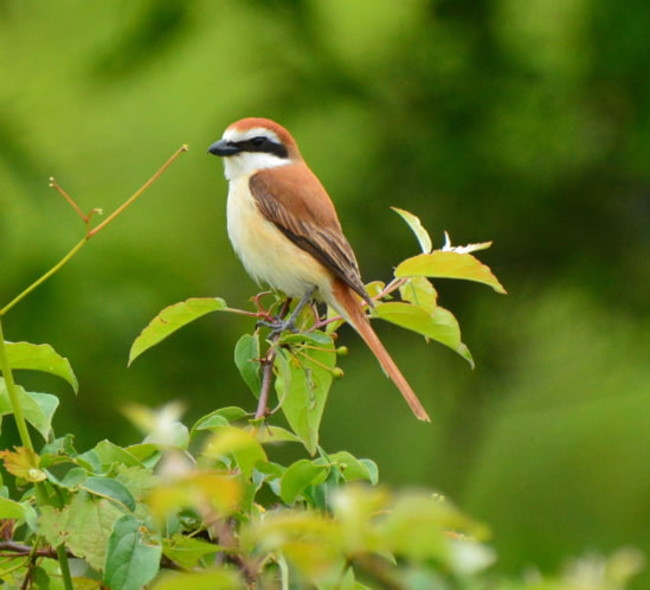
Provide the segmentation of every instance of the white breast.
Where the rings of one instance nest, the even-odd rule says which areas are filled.
[[[324,293],[329,291],[329,272],[315,259],[292,242],[271,222],[264,218],[258,208],[249,188],[249,176],[240,176],[230,180],[227,207],[227,227],[229,237],[234,249],[249,274],[259,283],[265,283],[291,297],[301,297],[315,285]]]

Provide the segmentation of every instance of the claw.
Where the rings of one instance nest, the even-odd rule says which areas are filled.
[[[271,329],[270,338],[285,331],[289,331],[294,333],[298,332],[295,326],[295,319],[293,316],[284,320],[278,317],[273,318],[271,321],[259,320],[256,325],[266,327]]]
[[[271,321],[261,320],[257,321],[257,326],[262,326],[271,328],[271,332],[270,337],[275,336],[285,331],[296,333],[297,331],[295,323],[298,316],[306,304],[310,301],[316,290],[316,286],[307,291],[304,295],[288,318],[284,319],[279,317],[274,317]]]

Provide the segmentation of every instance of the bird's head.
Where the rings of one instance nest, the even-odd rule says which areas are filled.
[[[302,160],[297,144],[291,135],[285,128],[271,120],[263,118],[244,118],[230,125],[223,134],[222,138],[214,143],[209,147],[208,152],[224,158],[225,177],[229,180],[245,175],[249,175],[259,170],[285,165]]]

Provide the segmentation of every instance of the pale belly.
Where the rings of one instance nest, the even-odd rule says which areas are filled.
[[[329,272],[319,262],[288,239],[274,224],[263,217],[248,189],[248,178],[244,177],[230,183],[227,206],[227,227],[229,237],[234,249],[250,276],[259,283],[265,283],[289,296],[299,298],[316,285],[323,295],[329,294],[330,288]]]

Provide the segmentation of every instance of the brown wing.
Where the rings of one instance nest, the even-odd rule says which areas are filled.
[[[306,165],[300,163],[262,170],[256,173],[249,180],[250,190],[263,216],[273,223],[295,244],[309,253],[351,288],[372,305],[363,285],[354,252],[343,234],[333,205],[327,193],[317,178]]]

